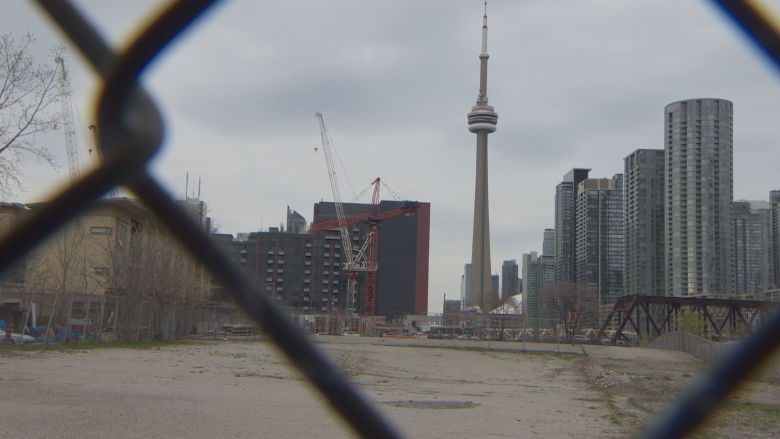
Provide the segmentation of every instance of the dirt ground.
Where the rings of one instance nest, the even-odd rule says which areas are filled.
[[[45,352],[35,351],[0,350],[0,382],[3,397],[0,403],[0,437],[68,437],[91,438],[169,437],[210,438],[216,437],[337,438],[353,435],[341,420],[268,342],[200,342],[141,350],[109,348]],[[581,353],[527,352],[490,349],[356,343],[317,343],[344,371],[406,437],[423,438],[524,437],[571,438],[625,437],[635,432],[702,371],[703,364],[685,355],[659,353],[660,360],[642,350],[630,351],[620,347],[593,349],[586,355]],[[777,417],[780,400],[780,385],[771,381],[750,381],[700,437],[780,437]]]

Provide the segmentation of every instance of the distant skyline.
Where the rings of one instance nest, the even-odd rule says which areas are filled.
[[[183,196],[186,172],[192,181],[202,175],[201,195],[224,233],[248,232],[285,222],[288,205],[311,222],[314,203],[332,198],[313,114],[322,111],[355,193],[379,177],[404,198],[431,203],[429,312],[443,309],[443,295],[458,297],[464,264],[470,262],[474,175],[474,137],[463,125],[476,95],[483,0],[468,2],[400,0],[380,3],[335,0],[328,2],[263,2],[235,0],[219,4],[153,65],[142,81],[157,101],[167,124],[165,147],[150,168],[173,195]],[[734,103],[734,199],[767,200],[770,189],[780,189],[777,165],[780,161],[780,75],[710,3],[666,0],[619,2],[565,1],[492,2],[490,6],[490,102],[498,111],[502,126],[490,138],[491,272],[501,273],[501,263],[533,251],[541,253],[544,229],[553,227],[555,187],[571,168],[591,168],[591,178],[610,177],[623,171],[623,159],[637,149],[663,149],[664,106],[676,101],[699,98],[724,98]],[[76,0],[112,44],[119,44],[155,1],[111,2]],[[1,33],[35,33],[38,61],[44,61],[51,45],[65,43],[29,1],[7,0],[0,7]],[[59,158],[60,173],[33,161],[26,167],[25,192],[11,201],[37,202],[68,180],[63,134],[59,131],[38,140]],[[85,125],[89,124],[92,81],[76,51],[69,49],[71,77]],[[342,197],[350,199],[353,191],[343,186]],[[780,1],[769,2],[777,11]]]

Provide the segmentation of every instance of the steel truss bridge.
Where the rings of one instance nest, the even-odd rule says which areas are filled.
[[[780,309],[780,302],[775,302],[735,299],[720,299],[693,297],[666,297],[634,295],[619,298],[602,322],[598,335],[599,340],[603,338],[616,316],[618,323],[610,338],[613,343],[625,336],[622,331],[633,329],[639,338],[644,334],[651,339],[663,334],[678,330],[678,317],[685,313],[694,313],[704,318],[704,331],[715,339],[721,340],[739,337],[751,333],[757,323],[768,321],[771,312]]]

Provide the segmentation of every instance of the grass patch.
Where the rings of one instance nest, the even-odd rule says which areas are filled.
[[[742,402],[732,401],[728,401],[721,406],[723,410],[737,411],[742,412],[748,412],[760,414],[763,417],[773,418],[775,420],[780,421],[780,405],[773,405],[748,401]]]
[[[768,437],[777,437],[780,423],[780,405],[767,404],[748,401],[729,400],[723,403],[714,415],[710,417],[706,426],[693,437],[713,437],[721,430],[728,429],[735,433],[744,433],[757,430],[763,433]]]
[[[139,349],[143,350],[154,349],[159,349],[163,347],[191,344],[190,342],[180,341],[141,341],[137,342],[129,341],[116,341],[108,342],[87,341],[76,343],[67,343],[48,345],[10,345],[0,347],[0,356],[4,353],[39,352],[68,352],[85,351],[101,349]]]

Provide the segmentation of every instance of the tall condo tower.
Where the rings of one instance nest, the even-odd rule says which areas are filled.
[[[665,222],[664,207],[665,183],[665,150],[638,149],[624,159],[624,237],[625,241],[624,252],[624,294],[633,295],[666,296],[667,285],[665,279],[666,273],[664,244],[665,240]]]
[[[732,293],[731,272],[731,225],[733,190],[733,104],[727,100],[717,99],[693,99],[673,103],[666,106],[665,115],[666,204],[665,208],[666,254],[668,296],[727,294]]]
[[[487,35],[488,31],[485,1],[485,12],[483,17],[482,38],[482,49],[479,56],[480,62],[480,86],[478,98],[476,104],[468,115],[469,131],[477,135],[476,181],[471,271],[470,306],[477,306],[486,311],[492,310],[494,303],[494,295],[491,274],[488,185],[488,134],[495,131],[498,116],[493,107],[488,105],[487,90],[487,64],[489,56],[487,52]]]
[[[556,186],[555,207],[555,225],[554,246],[555,282],[577,282],[576,255],[576,202],[578,186],[583,181],[587,179],[591,169],[581,168],[574,168],[565,175],[562,182]]]

